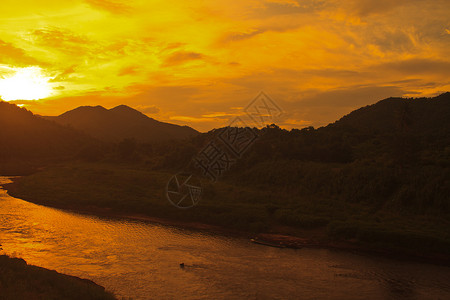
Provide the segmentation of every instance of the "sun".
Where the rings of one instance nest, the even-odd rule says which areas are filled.
[[[28,67],[24,68],[9,68],[13,73],[12,75],[4,77],[0,77],[0,98],[6,101],[15,100],[37,100],[49,97],[52,93],[52,89],[49,81],[51,78],[42,74],[41,68],[37,67]]]

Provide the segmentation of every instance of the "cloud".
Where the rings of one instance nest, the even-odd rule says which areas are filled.
[[[207,118],[214,118],[229,119],[230,117],[237,116],[243,113],[238,113],[220,112],[211,112],[213,113],[203,114],[202,117]]]
[[[50,79],[50,82],[58,82],[67,80],[71,74],[75,73],[76,69],[76,66],[70,66],[70,67],[65,69],[61,72],[60,72],[52,79]]]
[[[269,4],[273,4],[284,5],[291,7],[300,7],[299,1],[293,0],[265,0],[266,4],[265,5]]]
[[[429,59],[423,58],[414,58],[410,59],[385,63],[380,64],[374,67],[377,71],[386,73],[395,72],[402,75],[417,76],[423,75],[425,74],[438,75],[450,77],[450,61]]]
[[[263,33],[267,31],[267,29],[252,29],[247,32],[234,32],[225,34],[220,40],[221,43],[235,42],[238,41],[249,39],[255,36]]]
[[[261,6],[255,9],[250,16],[253,17],[257,17],[261,18],[282,15],[284,16],[294,14],[298,15],[305,14],[311,14],[319,11],[324,8],[324,1],[316,1],[312,0],[308,1],[284,0],[269,0],[264,2]]]
[[[363,70],[358,70],[331,68],[323,68],[325,67],[313,69],[305,68],[301,69],[293,68],[273,68],[266,71],[257,72],[239,77],[225,79],[225,82],[247,89],[250,89],[255,91],[262,90],[270,90],[274,89],[279,90],[283,90],[289,92],[297,92],[303,89],[308,90],[310,85],[317,89],[322,89],[324,85],[342,86],[344,82],[351,82],[359,79],[359,81],[368,76],[368,72]]]
[[[377,45],[383,52],[389,51],[402,52],[414,52],[415,48],[415,45],[409,33],[399,29],[387,29],[383,30],[377,30],[367,34],[365,42],[371,44]]]
[[[32,32],[32,36],[35,38],[37,43],[46,48],[51,48],[54,50],[58,50],[64,53],[69,55],[73,58],[77,58],[90,52],[89,46],[92,42],[86,37],[80,34],[74,33],[73,31],[61,28],[53,27],[48,27],[43,29],[37,29]]]
[[[13,68],[6,66],[4,66],[0,65],[0,78],[4,77],[3,78],[11,76],[15,74],[15,70]]]
[[[132,7],[126,4],[127,3],[123,1],[103,0],[86,0],[86,4],[87,3],[92,7],[96,9],[104,10],[114,14],[127,14],[131,12],[132,11]]]
[[[367,16],[373,14],[379,14],[386,13],[398,7],[399,7],[412,2],[409,0],[398,0],[394,1],[390,0],[357,0],[352,2],[352,6],[356,11],[358,15],[363,16]]]
[[[160,110],[157,106],[153,105],[139,105],[134,108],[140,111],[145,114],[156,114],[160,112]]]
[[[303,15],[299,16],[295,15],[277,15],[277,14],[268,19],[261,19],[253,22],[252,26],[247,26],[238,31],[225,32],[219,37],[218,42],[219,45],[226,44],[232,42],[237,42],[247,40],[263,34],[271,32],[276,33],[283,33],[298,30],[304,26],[308,26],[309,22],[312,22],[312,15]]]
[[[350,0],[342,1],[338,0],[334,0],[329,3],[336,7],[342,12],[349,15],[355,15],[361,17],[367,17],[373,15],[380,15],[388,13],[397,8],[407,5],[411,4],[413,2],[417,2],[420,0],[398,0],[394,1],[390,0]]]
[[[238,26],[233,26],[231,30],[222,31],[217,40],[217,44],[221,45],[233,42],[245,41],[266,34],[274,33],[274,34],[294,32],[304,27],[314,26],[316,22],[320,21],[320,12],[325,6],[323,1],[310,0],[308,1],[282,0],[272,0],[268,1],[263,1],[257,4],[255,3],[250,10],[245,13],[245,22],[237,22]]]
[[[195,52],[181,51],[177,51],[169,56],[169,57],[165,59],[164,64],[164,66],[172,66],[181,64],[185,63],[189,61],[198,60],[204,59],[205,57],[203,54]]]
[[[297,119],[286,119],[280,123],[280,126],[284,127],[293,128],[302,128],[307,127],[312,125],[313,123],[312,121]]]
[[[119,71],[118,76],[133,75],[137,73],[139,68],[138,66],[128,66],[123,68]]]
[[[23,105],[39,105],[40,103],[40,101],[36,100],[10,100],[12,101],[7,101],[12,104]]]
[[[308,107],[343,107],[356,108],[374,103],[379,100],[393,96],[401,96],[410,92],[408,92],[397,86],[351,86],[345,88],[319,92],[314,95],[303,97],[298,100],[297,104],[303,107],[307,106]]]
[[[16,47],[11,43],[6,42],[0,39],[0,55],[2,64],[7,64],[19,67],[23,67],[35,65],[43,66],[46,65],[33,57],[29,56],[23,49]]]
[[[43,0],[26,3],[0,2],[0,9],[6,17],[1,20],[3,29],[0,45],[0,63],[8,67],[40,64],[51,79],[54,93],[51,99],[41,101],[42,105],[33,107],[41,114],[57,114],[81,105],[100,105],[111,107],[124,103],[132,107],[141,107],[154,117],[165,121],[185,122],[190,118],[204,131],[222,125],[228,114],[239,113],[229,107],[244,107],[263,89],[289,113],[281,121],[287,126],[304,126],[308,121],[315,126],[333,121],[355,108],[394,95],[428,95],[450,89],[448,50],[450,46],[450,30],[448,16],[450,2],[446,0],[425,1],[349,0],[281,0],[151,1],[99,0],[59,1]],[[173,116],[182,117],[178,121]]]
[[[173,116],[169,118],[172,120],[182,121],[189,122],[210,122],[212,121],[211,118],[198,117],[188,116]]]
[[[364,106],[373,104],[383,99],[393,96],[402,96],[406,94],[410,94],[410,92],[400,87],[391,85],[393,86],[351,86],[344,88],[325,91],[310,91],[309,93],[297,94],[297,97],[292,99],[288,102],[283,102],[283,106],[285,113],[276,121],[280,126],[286,128],[300,128],[310,126],[318,127],[325,126],[339,119],[345,115],[356,109]]]
[[[161,101],[167,101],[168,98],[173,103],[178,104],[183,101],[190,100],[192,97],[200,92],[199,88],[195,86],[184,85],[172,86],[162,86],[147,84],[140,84],[136,85],[132,85],[127,88],[128,94],[134,94],[133,98],[139,100],[149,99],[153,99]]]

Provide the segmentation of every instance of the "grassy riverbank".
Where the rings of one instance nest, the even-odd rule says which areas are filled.
[[[29,265],[22,259],[9,257],[5,255],[0,255],[0,298],[5,300],[26,299],[87,299],[94,299],[98,300],[105,299],[116,299],[113,295],[105,291],[104,288],[91,281],[72,276],[61,274],[55,271],[50,270],[35,266]]]
[[[408,213],[401,213],[391,210],[375,210],[370,206],[361,203],[341,202],[323,197],[304,197],[295,192],[274,190],[263,186],[255,187],[244,185],[228,180],[205,184],[203,197],[199,205],[189,210],[176,209],[165,199],[164,188],[172,173],[150,170],[140,166],[127,164],[85,163],[72,163],[48,168],[35,174],[18,179],[6,187],[12,196],[40,204],[67,209],[105,213],[154,217],[177,222],[191,222],[215,225],[241,232],[279,234],[307,238],[310,245],[332,245],[344,248],[355,248],[368,249],[375,252],[396,253],[449,261],[450,255],[450,222],[447,218],[438,216]]]

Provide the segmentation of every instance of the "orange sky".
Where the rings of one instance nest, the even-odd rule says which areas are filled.
[[[54,1],[42,0],[1,0],[0,5],[0,94],[6,101],[19,97],[39,100],[16,101],[36,113],[47,115],[56,115],[81,105],[102,105],[108,108],[121,104],[127,104],[158,120],[189,125],[201,131],[226,125],[231,115],[237,115],[261,90],[270,95],[286,112],[277,123],[286,128],[324,125],[355,109],[389,96],[429,96],[450,90],[450,1],[396,0],[305,0],[227,1],[91,0]],[[15,93],[8,79],[15,76],[31,76],[48,89],[48,96],[22,80],[17,83],[24,86],[22,93]]]

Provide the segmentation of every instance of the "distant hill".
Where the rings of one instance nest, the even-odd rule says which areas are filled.
[[[17,106],[0,100],[0,161],[8,161],[18,159],[36,159],[49,158],[53,160],[62,157],[74,156],[82,148],[91,143],[95,142],[94,139],[75,130],[44,119],[23,108]]]
[[[334,123],[327,126],[330,129],[337,129],[353,130],[374,134],[380,133],[407,132],[417,135],[431,134],[435,135],[445,132],[450,132],[450,91],[436,97],[430,98],[388,98],[371,105],[355,110]]]
[[[450,92],[431,98],[387,98],[376,103],[356,110],[343,117],[339,120],[326,126],[315,129],[311,127],[300,129],[284,130],[273,124],[257,131],[259,137],[237,165],[249,167],[261,162],[277,159],[288,159],[329,163],[348,163],[359,160],[379,160],[405,164],[420,163],[420,159],[441,164],[450,163],[450,102]],[[188,158],[186,153],[196,153],[213,138],[220,129],[215,129],[200,135],[188,143],[183,143],[171,150],[161,149],[159,154],[167,157],[164,161],[171,163],[176,163],[178,158]],[[181,166],[186,162],[180,161]]]
[[[125,105],[121,105],[108,110],[101,106],[83,106],[67,112],[55,117],[45,117],[46,119],[51,120],[63,125],[68,125],[83,132],[101,140],[109,142],[118,142],[127,138],[133,138],[140,142],[149,143],[167,140],[175,140],[184,139],[198,134],[198,132],[190,127],[186,126],[181,126],[157,121],[134,109]]]

